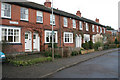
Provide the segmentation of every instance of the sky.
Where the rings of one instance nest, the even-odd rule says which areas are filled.
[[[99,19],[99,23],[103,25],[110,26],[115,29],[117,30],[118,28],[118,3],[120,0],[53,0],[53,7],[57,9],[58,8],[60,10],[64,10],[62,11],[68,12],[73,14],[77,14],[76,13],[79,9],[82,15],[82,17],[84,17],[95,21],[96,17],[97,18]],[[40,4],[44,5],[44,2],[47,0],[27,0],[30,1]]]

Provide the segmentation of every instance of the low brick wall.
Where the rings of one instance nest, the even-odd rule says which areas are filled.
[[[65,47],[63,48],[55,48],[54,51],[55,49],[55,54],[59,54],[63,57],[70,57],[73,51],[75,51],[79,52],[80,50],[80,48],[75,48],[69,47]],[[44,51],[52,51],[52,48],[48,48]]]
[[[81,54],[85,54],[90,53],[96,51],[93,49],[89,49],[91,50],[83,50],[82,49]]]

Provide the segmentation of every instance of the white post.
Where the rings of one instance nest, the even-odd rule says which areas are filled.
[[[54,37],[53,34],[54,36],[53,25],[53,0],[52,1],[52,61],[54,61]]]

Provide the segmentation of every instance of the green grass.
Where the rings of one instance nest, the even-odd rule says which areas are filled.
[[[52,58],[50,57],[39,57],[41,58],[36,58],[28,60],[22,60],[12,59],[8,59],[8,62],[16,66],[26,66],[35,64],[49,61],[52,61]]]
[[[40,54],[33,54],[29,55],[24,55],[13,57],[7,57],[6,63],[8,63],[12,64],[16,66],[24,66],[33,65],[39,63],[47,62],[48,61],[52,61],[52,58],[50,57],[45,57]]]

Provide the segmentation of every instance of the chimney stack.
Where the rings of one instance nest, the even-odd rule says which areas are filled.
[[[77,16],[81,17],[81,12],[78,10],[76,14]]]
[[[50,0],[46,0],[46,3],[45,1],[44,6],[51,8],[51,1]]]
[[[96,21],[98,23],[99,23],[99,19],[96,18],[95,22]]]

